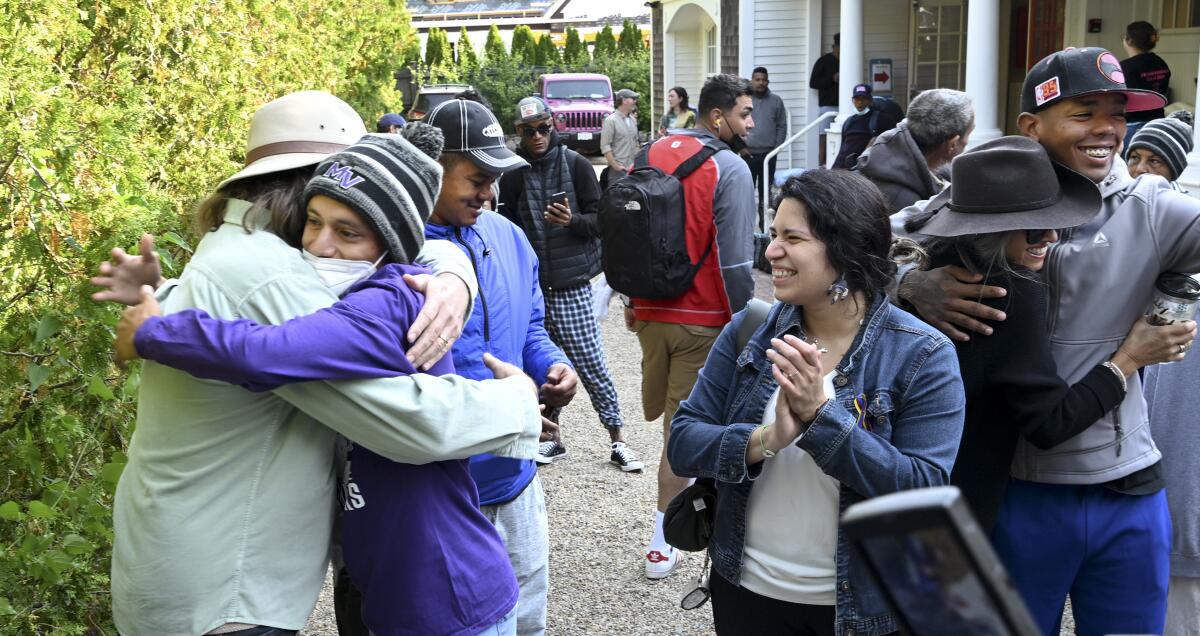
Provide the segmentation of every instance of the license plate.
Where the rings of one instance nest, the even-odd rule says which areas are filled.
[[[591,140],[593,137],[593,133],[587,132],[582,133],[577,133],[577,140]]]

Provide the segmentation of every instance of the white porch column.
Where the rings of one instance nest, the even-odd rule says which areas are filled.
[[[1188,164],[1182,175],[1178,179],[1179,184],[1189,191],[1190,195],[1196,198],[1200,198],[1200,126],[1193,124],[1193,150],[1187,157]],[[1200,104],[1200,87],[1198,87],[1194,104]]]
[[[863,82],[864,69],[863,40],[863,0],[842,0],[840,10],[840,40],[838,94],[839,114],[832,122],[827,132],[827,167],[836,159],[840,145],[840,135],[844,121],[854,112],[851,95],[855,85]]]
[[[968,6],[966,66],[964,91],[971,96],[975,111],[975,128],[968,146],[973,147],[983,142],[1003,136],[998,121],[998,97],[997,74],[999,70],[999,0],[971,0]]]

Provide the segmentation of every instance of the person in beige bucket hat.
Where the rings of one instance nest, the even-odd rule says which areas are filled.
[[[122,633],[240,634],[244,636],[295,634],[304,624],[318,597],[327,568],[337,480],[334,447],[337,432],[392,461],[416,464],[465,458],[483,451],[527,459],[535,456],[540,424],[534,384],[512,365],[496,365],[497,380],[479,382],[425,375],[347,382],[307,382],[256,393],[236,386],[203,380],[149,361],[142,368],[137,426],[114,502],[114,539],[111,583],[114,621]],[[306,217],[302,195],[317,162],[357,141],[365,131],[353,109],[330,94],[308,91],[285,96],[261,108],[252,119],[245,167],[220,185],[197,213],[211,221],[179,280],[162,282],[157,294],[165,314],[196,307],[217,318],[246,318],[272,325],[325,308],[338,298],[296,248]],[[118,256],[96,280],[105,299],[121,301],[138,296],[138,284],[159,279],[152,243],[143,242],[144,257]],[[417,259],[449,273],[462,272],[448,257],[462,255],[453,245],[439,254],[437,241],[427,241]],[[432,358],[441,358],[462,324],[434,317],[423,322],[449,331],[433,331]],[[460,313],[444,302],[440,313]],[[487,419],[462,416],[487,411]]]
[[[351,145],[367,133],[364,123],[355,111],[341,99],[320,91],[300,91],[273,100],[256,111],[252,118],[244,167],[238,172],[222,181],[218,186],[218,190],[236,180],[318,164],[327,156]]]

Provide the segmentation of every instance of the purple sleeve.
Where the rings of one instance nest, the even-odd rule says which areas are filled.
[[[256,391],[267,391],[284,384],[307,381],[357,379],[410,375],[417,372],[406,359],[406,332],[422,305],[422,297],[409,289],[399,276],[369,279],[334,305],[278,325],[262,325],[249,320],[218,320],[199,310],[191,309],[147,320],[135,334],[135,344],[141,357],[175,368],[197,377],[228,382]]]

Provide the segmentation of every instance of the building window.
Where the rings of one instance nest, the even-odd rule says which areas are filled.
[[[719,57],[717,28],[715,25],[705,32],[705,67],[706,77],[719,73]]]
[[[1200,0],[1163,0],[1163,15],[1159,28],[1184,28],[1200,26]]]
[[[914,3],[913,36],[912,67],[909,99],[924,90],[935,88],[948,88],[961,90],[964,84],[966,35],[966,12],[962,0],[921,0]]]

